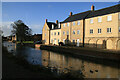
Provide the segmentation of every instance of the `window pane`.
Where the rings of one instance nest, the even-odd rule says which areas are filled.
[[[79,20],[77,25],[80,25],[80,21]]]

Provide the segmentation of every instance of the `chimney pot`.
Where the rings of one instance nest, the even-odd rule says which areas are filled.
[[[72,12],[70,12],[70,16],[72,16]]]
[[[94,5],[91,6],[91,11],[94,11]]]
[[[45,19],[46,24],[47,23],[47,19]]]
[[[58,24],[58,20],[56,20],[56,24]]]

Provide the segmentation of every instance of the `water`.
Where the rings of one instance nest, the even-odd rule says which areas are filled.
[[[81,75],[81,72],[85,77],[86,78],[119,78],[120,80],[120,68],[119,63],[107,62],[100,62],[85,60],[78,58],[77,58],[70,56],[54,52],[43,50],[41,50],[37,48],[33,48],[24,46],[16,45],[15,43],[5,42],[2,44],[7,47],[8,51],[13,53],[13,55],[18,56],[24,56],[28,62],[32,64],[37,65],[43,66],[50,69],[51,71],[52,72],[58,74],[56,75],[60,75],[62,73],[67,73],[71,71],[74,72],[74,75]]]

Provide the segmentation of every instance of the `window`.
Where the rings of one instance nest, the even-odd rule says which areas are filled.
[[[63,27],[65,27],[65,23],[64,22]]]
[[[75,30],[74,29],[73,34],[75,34]]]
[[[56,32],[54,32],[54,35],[56,35]]]
[[[107,28],[107,32],[110,33],[111,33],[111,28]]]
[[[80,30],[77,30],[77,34],[80,34]]]
[[[60,22],[58,25],[58,28],[60,28]]]
[[[60,33],[61,32],[58,32],[58,36]]]
[[[73,26],[75,26],[75,22],[73,22]]]
[[[101,29],[98,29],[98,33],[101,33]]]
[[[108,16],[107,17],[107,21],[111,21],[112,20],[112,16],[110,15]]]
[[[93,19],[90,19],[90,23],[93,23]]]
[[[98,17],[98,22],[102,22],[102,18],[100,17]]]
[[[45,35],[46,37],[46,32]]]
[[[69,23],[67,23],[67,26],[69,26]]]
[[[120,12],[119,14],[119,21],[120,19]]]
[[[90,34],[94,33],[93,32],[93,29],[90,29]]]
[[[119,28],[119,33],[120,31],[120,26]]]
[[[79,22],[78,20],[77,25],[80,25],[80,21]]]
[[[67,31],[67,35],[69,35],[69,31]]]
[[[51,40],[51,43],[53,43],[53,40]]]
[[[50,34],[53,35],[53,33]]]
[[[52,23],[52,29],[54,29],[54,25]]]
[[[65,35],[65,32],[63,30],[63,35]]]

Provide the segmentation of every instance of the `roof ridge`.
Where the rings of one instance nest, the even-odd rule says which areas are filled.
[[[116,4],[118,5],[115,5],[103,8],[93,11],[95,12],[101,10],[107,9],[113,7],[120,6],[120,4]]]

